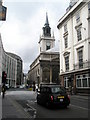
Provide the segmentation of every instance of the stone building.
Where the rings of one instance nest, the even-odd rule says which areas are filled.
[[[7,83],[8,83],[10,87],[16,87],[17,85],[21,85],[23,82],[23,64],[22,60],[18,55],[11,53],[5,51],[3,47],[2,39],[1,38],[1,34],[0,36],[0,86],[2,83],[2,73],[4,70],[7,74]]]
[[[90,57],[89,53],[90,49],[90,0],[86,1],[80,0],[75,1],[71,0],[70,4],[62,18],[58,21],[58,25],[57,26],[59,30],[60,38],[60,76],[61,84],[67,88],[68,88],[71,86],[73,88],[73,92],[86,93],[90,92]]]
[[[1,34],[0,37],[0,86],[2,83],[2,73],[4,70],[7,74],[7,83],[10,85],[8,86],[15,87],[16,87],[17,71],[17,60],[7,54],[4,50],[1,38]]]
[[[59,51],[55,50],[55,39],[54,34],[52,37],[51,34],[51,29],[49,25],[48,16],[46,12],[46,21],[43,28],[42,27],[43,31],[43,33],[41,37],[40,35],[39,46],[40,54],[38,56],[33,62],[30,66],[30,70],[28,72],[28,77],[31,83],[33,83],[33,80],[39,87],[39,84],[43,82],[44,83],[50,83],[54,82],[55,83],[59,83]]]
[[[12,53],[6,52],[6,54],[10,56],[16,60],[17,62],[17,74],[16,83],[17,85],[21,85],[24,81],[23,76],[23,62],[20,56],[17,55]]]

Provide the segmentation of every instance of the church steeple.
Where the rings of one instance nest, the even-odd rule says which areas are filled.
[[[55,39],[54,34],[54,32],[52,37],[51,35],[51,29],[49,25],[48,15],[46,12],[46,18],[44,26],[42,29],[43,29],[43,34],[44,35],[40,36],[39,45],[39,49],[40,53],[43,52],[45,52],[50,49],[54,47],[55,45]]]
[[[51,36],[51,28],[49,26],[48,15],[46,11],[46,21],[43,28],[43,35],[49,37],[47,36]]]
[[[48,15],[46,11],[46,21],[44,26],[49,26]]]

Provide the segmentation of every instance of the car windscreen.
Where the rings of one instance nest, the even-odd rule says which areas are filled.
[[[65,89],[64,89],[60,87],[52,87],[51,90],[51,92],[55,94],[58,93],[65,93]]]

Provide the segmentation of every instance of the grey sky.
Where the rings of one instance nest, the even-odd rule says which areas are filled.
[[[54,33],[56,41],[56,46],[59,47],[58,40],[60,39],[59,37],[59,33],[57,27],[58,20],[63,16],[69,4],[70,0],[49,0],[28,0],[12,0],[14,2],[10,2],[12,1],[10,0],[4,0],[3,5],[7,7],[7,17],[5,22],[0,22],[0,30],[2,37],[3,44],[5,51],[14,53],[18,55],[22,58],[24,65],[23,63],[23,68],[24,72],[27,72],[29,69],[30,64],[32,63],[35,58],[39,55],[39,48],[38,43],[40,35],[41,33],[42,35],[42,28],[44,25],[47,11],[48,15],[49,22],[52,32],[54,31]]]

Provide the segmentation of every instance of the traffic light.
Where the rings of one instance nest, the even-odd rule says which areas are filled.
[[[7,75],[5,71],[3,71],[2,74],[2,83],[6,83],[6,81]]]

